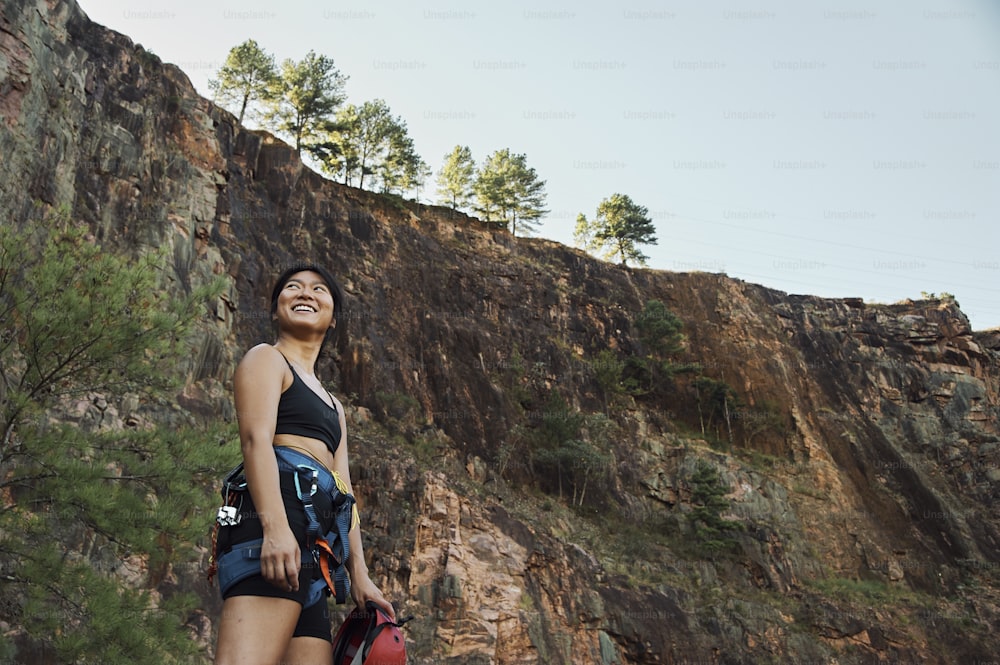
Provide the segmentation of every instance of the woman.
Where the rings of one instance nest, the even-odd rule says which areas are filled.
[[[248,497],[241,506],[239,524],[224,528],[226,544],[220,536],[219,550],[259,537],[259,572],[223,590],[224,603],[219,628],[216,663],[222,665],[256,663],[330,664],[332,656],[330,619],[325,596],[318,602],[309,602],[310,587],[317,576],[316,565],[310,565],[308,511],[303,511],[301,480],[288,468],[315,471],[321,485],[333,475],[344,493],[353,496],[349,471],[344,410],[340,402],[322,387],[313,370],[326,338],[335,333],[343,299],[339,286],[327,271],[312,264],[287,270],[278,280],[272,293],[271,314],[278,327],[275,344],[261,344],[248,351],[234,373],[234,391]],[[369,577],[355,511],[348,537],[349,555],[346,566],[352,599],[360,607],[373,600],[395,621],[394,609]],[[322,534],[327,532],[333,510],[331,499],[322,491],[312,495]]]

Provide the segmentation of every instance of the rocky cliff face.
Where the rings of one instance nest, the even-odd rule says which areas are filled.
[[[173,250],[174,274],[164,288],[185,289],[214,275],[228,275],[231,286],[204,319],[177,403],[193,418],[232,418],[228,382],[242,350],[270,336],[265,296],[275,275],[298,258],[317,259],[343,278],[349,298],[348,331],[327,361],[333,386],[352,404],[352,453],[373,570],[414,621],[407,630],[414,663],[762,663],[987,662],[997,653],[1000,487],[1000,333],[973,332],[955,302],[910,302],[887,306],[789,295],[722,276],[620,269],[549,241],[517,239],[446,210],[400,202],[331,183],[307,169],[285,143],[235,125],[233,117],[197,96],[181,71],[88,19],[73,2],[20,0],[3,4],[0,26],[0,208],[9,224],[29,224],[39,209],[65,207],[109,248],[136,253],[165,245]],[[542,415],[541,395],[552,389],[567,397],[575,411],[606,413],[614,427],[606,493],[576,509],[512,481],[502,454],[515,432]],[[656,398],[608,398],[594,373],[594,357],[606,348],[625,358],[640,347],[632,322],[647,300],[656,298],[682,318],[688,341],[685,357],[738,394],[723,444],[701,433],[687,382]],[[716,468],[729,492],[730,518],[742,524],[733,554],[700,556],[687,547],[692,476],[700,460]],[[176,562],[183,581],[204,595],[204,606],[192,620],[208,643],[219,603],[196,573],[202,562]]]

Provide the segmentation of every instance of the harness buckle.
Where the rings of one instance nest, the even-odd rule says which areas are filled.
[[[300,499],[304,498],[306,496],[312,497],[317,492],[318,486],[317,482],[319,474],[318,470],[308,465],[297,465],[296,467],[295,482],[296,490]],[[304,472],[307,474],[312,474],[310,480],[311,484],[308,495],[304,494],[301,487],[301,474],[297,472]]]

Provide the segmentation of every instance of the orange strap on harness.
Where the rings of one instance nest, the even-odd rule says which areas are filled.
[[[315,546],[324,551],[329,556],[320,556],[319,561],[322,574],[330,590],[335,592],[336,588],[330,568],[329,558],[333,558],[339,567],[342,562],[334,554],[328,541],[322,538],[318,538],[315,542]]]

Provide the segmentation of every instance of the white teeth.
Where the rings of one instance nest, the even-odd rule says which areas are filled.
[[[293,311],[299,312],[300,311],[315,312],[316,310],[310,306],[304,305],[294,306]]]

